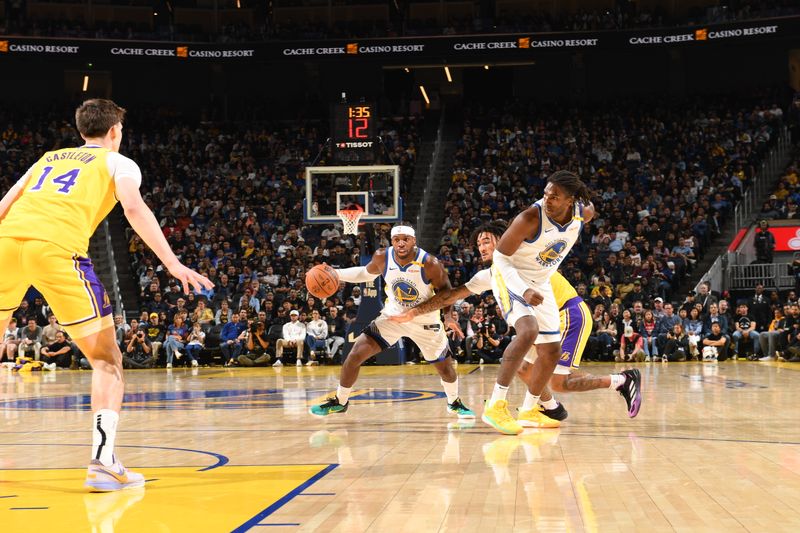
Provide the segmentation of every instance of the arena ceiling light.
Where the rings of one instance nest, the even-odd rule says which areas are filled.
[[[88,91],[89,77],[88,75],[84,75],[83,82],[82,90],[83,92],[87,92]]]
[[[484,65],[484,69],[487,70],[489,70],[489,65]]]
[[[448,82],[451,83],[453,82],[449,67],[448,66],[444,66],[444,69]]]
[[[423,85],[420,85],[419,88],[424,99],[426,103],[426,105],[430,105],[430,100],[425,89]]]

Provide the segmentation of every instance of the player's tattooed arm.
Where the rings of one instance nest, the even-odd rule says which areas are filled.
[[[391,317],[392,320],[399,322],[407,322],[418,316],[436,311],[447,306],[451,306],[457,301],[465,298],[473,294],[463,285],[458,287],[447,289],[441,292],[437,292],[434,296],[400,315]]]

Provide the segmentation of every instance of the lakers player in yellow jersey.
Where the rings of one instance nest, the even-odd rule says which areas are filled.
[[[213,287],[208,279],[181,264],[170,248],[154,216],[140,196],[141,172],[133,161],[119,154],[125,110],[109,100],[94,99],[84,102],[76,111],[76,126],[85,143],[82,147],[47,152],[25,173],[0,201],[0,331],[5,331],[10,318],[31,284],[42,293],[59,321],[89,360],[93,369],[92,380],[93,439],[92,456],[87,473],[86,488],[101,492],[144,486],[143,476],[127,470],[114,456],[115,437],[124,391],[122,356],[116,341],[110,301],[87,255],[89,238],[119,200],[131,226],[160,259],[171,274],[181,282],[185,291]]]
[[[538,400],[528,391],[523,405],[519,410],[518,424],[523,427],[549,428],[559,426],[558,422],[567,418],[567,410],[553,398],[550,389],[557,392],[579,392],[605,388],[619,392],[626,400],[630,418],[637,415],[641,401],[639,387],[640,376],[638,370],[626,370],[619,374],[597,376],[578,371],[582,355],[592,330],[592,321],[589,309],[571,285],[559,272],[554,272],[549,281],[559,310],[562,354],[549,381],[549,389],[545,388]],[[474,294],[481,294],[491,289],[491,269],[484,269],[471,278],[465,285],[445,290],[392,320],[404,322],[419,314],[431,312]],[[506,227],[504,222],[496,220],[482,225],[472,234],[472,240],[477,246],[484,265],[491,265],[495,248]],[[536,347],[532,346],[526,355],[517,374],[527,386],[532,382],[534,362],[536,358]],[[451,321],[448,325],[464,336],[457,323]],[[633,384],[634,392],[629,392]]]

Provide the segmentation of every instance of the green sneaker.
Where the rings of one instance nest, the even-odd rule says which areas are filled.
[[[308,410],[310,414],[321,417],[336,413],[345,413],[348,408],[349,402],[348,402],[341,406],[337,397],[335,396],[328,398],[325,403],[319,405],[313,406]]]
[[[476,417],[475,413],[464,405],[460,398],[457,398],[453,403],[449,403],[447,408],[449,413],[453,413],[457,415],[459,419],[467,419]]]

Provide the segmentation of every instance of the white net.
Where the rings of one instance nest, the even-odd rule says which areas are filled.
[[[346,210],[339,210],[337,213],[342,222],[344,233],[347,234],[358,235],[358,224],[360,219],[363,214],[363,210],[359,209],[348,209]]]

